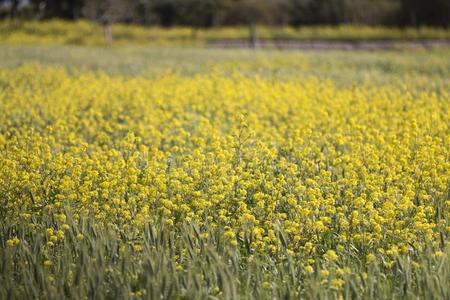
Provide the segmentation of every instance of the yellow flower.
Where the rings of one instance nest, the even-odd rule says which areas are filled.
[[[436,251],[434,254],[435,257],[439,258],[444,256],[446,254],[444,252],[440,251]]]
[[[172,226],[174,223],[172,219],[167,219],[163,222],[167,225],[170,226]]]
[[[215,287],[211,289],[211,293],[214,295],[218,295],[220,292],[220,288],[219,287]]]
[[[66,215],[64,214],[58,214],[55,216],[58,221],[63,223],[64,222],[66,221]]]
[[[46,260],[43,262],[44,266],[48,267],[53,265],[53,264],[50,260]]]
[[[20,242],[20,241],[16,236],[15,238],[9,239],[6,241],[6,245],[9,247],[11,247],[19,244]]]
[[[308,265],[304,268],[305,273],[310,274],[314,273],[314,268],[312,266]]]
[[[334,261],[338,259],[338,256],[335,251],[331,250],[328,250],[323,256],[326,260],[330,261]]]
[[[141,252],[143,248],[142,245],[136,244],[133,245],[133,250],[136,252]]]
[[[366,263],[369,264],[370,264],[375,261],[376,258],[374,254],[371,253],[367,255],[366,258]]]
[[[332,280],[331,283],[332,288],[336,289],[340,289],[345,283],[345,281],[341,279],[336,278]]]

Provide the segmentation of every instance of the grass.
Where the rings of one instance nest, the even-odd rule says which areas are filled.
[[[371,82],[385,83],[396,81],[400,84],[410,81],[408,77],[422,79],[421,87],[433,87],[449,84],[446,79],[449,75],[450,65],[449,61],[450,49],[437,49],[429,51],[421,50],[410,51],[406,50],[386,51],[381,52],[361,51],[352,52],[344,51],[311,51],[241,50],[186,48],[161,48],[129,47],[109,49],[98,47],[68,46],[35,46],[0,45],[0,68],[15,68],[24,64],[35,63],[45,66],[61,66],[71,73],[83,71],[93,71],[115,76],[123,76],[127,77],[140,76],[151,78],[166,73],[175,73],[187,76],[215,71],[231,74],[235,72],[279,79],[286,79],[298,76],[313,76],[323,79],[329,79],[341,85],[350,85],[366,81]]]
[[[352,25],[343,25],[341,26],[325,26],[293,28],[289,27],[271,27],[259,26],[257,30],[259,39],[300,40],[345,40],[349,41],[374,40],[442,40],[450,39],[450,30],[443,28],[434,28],[430,27],[414,28],[375,27]],[[0,22],[0,37],[3,43],[15,44],[68,45],[104,45],[102,27],[85,21],[69,22],[58,20],[52,20],[41,22],[32,21],[22,22],[13,22],[8,20]],[[208,29],[196,29],[184,27],[165,28],[118,24],[113,26],[114,45],[119,46],[148,45],[155,46],[201,46],[212,40],[234,40],[249,39],[248,27],[224,27]]]
[[[2,282],[0,293],[1,299],[82,299],[111,299],[115,298],[128,299],[274,299],[338,299],[342,297],[346,299],[448,299],[450,295],[449,277],[450,273],[450,249],[445,249],[441,257],[436,257],[433,251],[425,251],[413,260],[408,256],[398,256],[392,269],[386,268],[380,260],[368,265],[352,262],[346,276],[346,284],[340,289],[320,285],[323,278],[317,270],[331,267],[325,262],[318,262],[315,266],[316,274],[306,274],[294,260],[282,255],[275,257],[238,251],[222,240],[220,230],[207,230],[209,239],[201,238],[200,229],[190,224],[184,224],[175,231],[161,223],[147,224],[141,234],[135,235],[125,231],[118,235],[116,230],[96,225],[91,218],[73,220],[69,217],[70,230],[66,232],[66,242],[48,252],[44,250],[47,238],[38,227],[32,231],[24,224],[13,227],[7,224],[0,225],[0,245],[4,245],[7,234],[14,233],[26,242],[13,247],[0,247],[0,278]],[[47,219],[40,222],[43,229],[54,224],[55,220]],[[142,241],[142,249],[137,252],[132,246]],[[336,274],[330,273],[330,283],[336,278]],[[46,264],[47,258],[52,264]],[[283,233],[278,232],[280,239]]]

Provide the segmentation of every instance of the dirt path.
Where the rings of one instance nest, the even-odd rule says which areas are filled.
[[[220,48],[261,48],[284,49],[302,49],[325,50],[384,50],[408,48],[423,48],[427,49],[441,47],[439,48],[450,47],[450,40],[375,40],[371,41],[367,40],[356,41],[330,40],[259,40],[254,47],[248,40],[211,40],[207,42],[207,47]]]

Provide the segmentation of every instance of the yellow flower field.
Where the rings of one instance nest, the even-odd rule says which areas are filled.
[[[375,27],[360,25],[321,26],[310,26],[295,28],[287,26],[283,27],[271,27],[260,25],[257,30],[260,39],[305,40],[428,40],[448,40],[450,36],[450,30],[443,28],[426,27],[415,28]],[[98,24],[86,21],[71,22],[60,20],[13,22],[8,20],[0,21],[0,37],[2,43],[26,45],[75,45],[104,46],[104,29]],[[178,27],[169,28],[153,27],[147,27],[135,25],[113,24],[112,29],[114,40],[113,45],[120,46],[146,45],[155,46],[201,46],[211,40],[249,39],[249,29],[245,26],[212,28],[208,29],[202,28]]]
[[[43,297],[57,298],[66,288],[73,289],[65,296],[94,298],[115,295],[110,288],[117,287],[120,274],[129,274],[120,292],[125,297],[137,298],[157,296],[187,298],[215,296],[220,298],[251,297],[248,293],[252,288],[255,297],[280,297],[289,291],[290,297],[351,297],[353,292],[367,298],[387,295],[408,296],[431,293],[431,284],[421,287],[423,274],[434,272],[444,286],[449,274],[450,194],[450,98],[448,89],[415,89],[415,83],[372,85],[368,82],[356,86],[338,87],[331,81],[310,77],[292,77],[280,80],[235,72],[229,75],[214,71],[190,76],[163,74],[152,79],[141,77],[125,78],[86,71],[70,75],[61,68],[30,66],[0,70],[0,216],[2,221],[1,254],[3,264],[22,279],[0,276],[7,284],[0,291],[1,299],[9,293],[6,287],[16,286],[16,297],[33,295],[33,286],[44,285]],[[170,294],[166,283],[155,286],[143,262],[148,258],[152,271],[155,265],[151,252],[173,286]],[[100,279],[77,277],[99,268],[107,271]],[[371,282],[381,274],[391,278],[391,286]],[[106,290],[88,288],[96,282],[104,284]],[[446,273],[440,269],[423,269],[435,264],[445,266]],[[399,279],[407,285],[400,291],[394,289]],[[370,281],[379,294],[368,294]],[[433,286],[437,297],[449,295]],[[123,266],[110,256],[115,250]],[[207,268],[200,265],[206,258]],[[29,246],[39,250],[28,252]]]

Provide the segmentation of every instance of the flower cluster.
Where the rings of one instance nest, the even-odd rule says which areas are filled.
[[[68,219],[75,220],[84,215],[94,216],[98,223],[137,233],[147,224],[162,219],[167,226],[179,226],[186,222],[198,224],[199,228],[221,228],[225,239],[233,247],[247,247],[251,253],[279,254],[284,250],[288,256],[309,256],[303,267],[306,273],[314,273],[314,259],[321,258],[332,267],[342,257],[350,254],[359,255],[369,264],[381,256],[388,267],[397,255],[424,249],[428,245],[439,245],[450,233],[450,122],[450,98],[448,92],[417,91],[387,84],[376,88],[369,85],[344,88],[318,79],[274,81],[262,78],[213,74],[190,77],[167,75],[152,79],[137,78],[131,79],[115,78],[87,72],[69,76],[61,69],[26,66],[17,70],[0,70],[0,166],[0,216],[6,223],[28,222],[30,227],[36,226],[43,214],[55,220],[44,229],[48,248],[64,242]],[[13,237],[6,243],[12,247],[20,242]],[[328,270],[322,270],[321,276],[326,277]],[[341,286],[340,278],[332,285]]]

